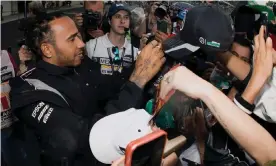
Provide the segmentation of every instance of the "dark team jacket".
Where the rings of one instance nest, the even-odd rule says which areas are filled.
[[[136,84],[128,81],[124,84],[116,98],[106,104],[104,110],[99,108],[97,105],[98,98],[104,98],[103,93],[109,90],[105,83],[109,82],[106,78],[102,78],[88,69],[86,71],[86,63],[77,70],[73,68],[58,67],[41,60],[35,68],[10,81],[11,89],[10,95],[11,97],[11,106],[13,111],[20,121],[26,124],[27,128],[33,131],[37,136],[41,148],[42,156],[41,154],[42,165],[47,165],[51,166],[60,165],[72,166],[101,165],[93,156],[89,147],[89,136],[90,130],[95,122],[104,116],[131,108],[136,106],[140,99],[142,91]],[[88,82],[87,78],[94,77],[93,82]]]

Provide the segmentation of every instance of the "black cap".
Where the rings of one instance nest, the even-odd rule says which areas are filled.
[[[173,58],[181,61],[187,58],[187,55],[189,55],[196,51],[200,48],[207,53],[214,53],[222,51],[227,51],[230,47],[233,41],[234,37],[234,29],[230,18],[216,8],[209,6],[198,6],[200,7],[195,7],[189,10],[186,16],[185,23],[184,27],[177,35],[166,40],[163,44],[164,49],[166,54],[167,54]]]

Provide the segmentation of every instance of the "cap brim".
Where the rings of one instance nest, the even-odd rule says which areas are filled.
[[[169,56],[179,61],[183,61],[187,60],[188,57],[187,56],[198,50],[200,48],[199,46],[195,46],[180,39],[180,35],[178,34],[174,36],[169,38],[163,42],[163,48],[165,53]]]
[[[111,17],[117,13],[122,10],[128,12],[129,15],[131,15],[131,12],[128,8],[124,7],[117,7],[117,8],[113,13],[109,13],[108,16]]]
[[[95,158],[99,161],[106,164],[110,164],[117,159],[124,155],[124,150],[128,144],[132,141],[142,137],[150,133],[151,133],[151,127],[147,125],[150,119],[151,119],[151,115],[144,110],[137,110],[131,107],[131,109],[121,112],[107,116],[101,119],[95,123],[90,132],[89,138],[89,142],[91,150]]]

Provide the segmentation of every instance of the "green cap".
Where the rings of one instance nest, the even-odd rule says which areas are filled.
[[[270,21],[275,20],[275,16],[272,8],[268,6],[265,4],[260,4],[260,2],[258,1],[249,1],[247,6],[259,12],[263,13],[267,13],[268,15],[268,20]]]
[[[160,111],[157,116],[155,121],[158,128],[159,126],[162,129],[175,128],[175,124],[173,116],[170,110],[171,106],[170,104],[165,104]],[[155,99],[152,99],[148,101],[146,105],[146,111],[152,115],[153,114],[154,100]]]

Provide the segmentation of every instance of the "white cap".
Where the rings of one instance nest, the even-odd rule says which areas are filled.
[[[149,113],[142,109],[137,110],[137,109],[132,108],[122,112],[121,112],[107,116],[101,119],[95,123],[91,130],[89,138],[89,142],[91,150],[95,158],[99,161],[106,164],[111,164],[111,162],[119,158],[125,154],[125,150],[128,144],[132,141],[142,137],[152,132],[151,128],[148,124],[152,116]]]

